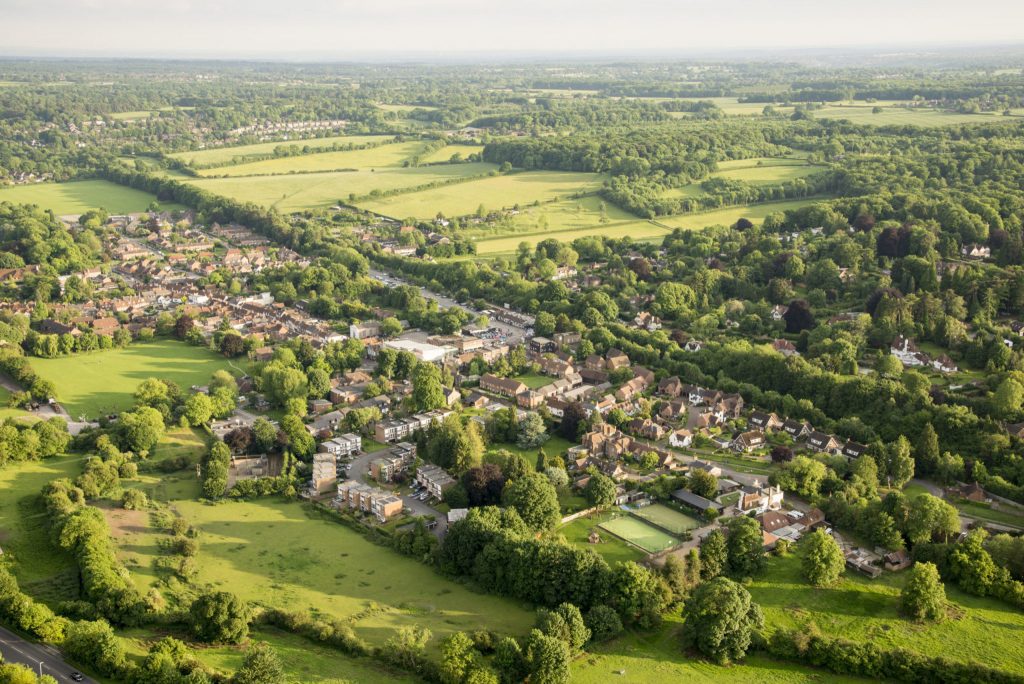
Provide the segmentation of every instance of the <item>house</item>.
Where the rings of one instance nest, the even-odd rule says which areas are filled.
[[[955,362],[946,354],[942,354],[932,360],[931,365],[936,370],[943,373],[953,373],[958,371],[958,368]]]
[[[1019,439],[1024,439],[1024,423],[1017,423],[1015,424],[1006,424],[1006,430],[1010,435]]]
[[[513,398],[527,391],[528,387],[523,383],[517,380],[506,378],[500,378],[489,373],[481,376],[479,385],[481,389],[511,398]]]
[[[319,446],[321,452],[328,453],[338,458],[345,457],[358,453],[362,449],[361,438],[359,435],[352,433],[347,433],[323,442]]]
[[[349,337],[359,340],[375,337],[379,337],[381,333],[381,324],[377,321],[367,321],[369,322],[355,323],[351,324],[349,328]]]
[[[614,394],[615,398],[620,402],[626,402],[638,396],[644,391],[646,384],[642,377],[634,377],[619,387]]]
[[[811,427],[808,423],[794,420],[786,420],[782,426],[782,430],[785,432],[795,440],[804,438],[810,435],[813,431]]]
[[[693,439],[693,434],[690,430],[684,429],[680,429],[670,433],[668,441],[669,445],[678,448],[686,448],[692,445]]]
[[[853,460],[858,458],[866,452],[868,448],[864,445],[850,440],[843,446],[841,453],[849,459]]]
[[[310,483],[310,489],[315,495],[327,493],[335,488],[337,481],[337,472],[336,459],[332,454],[326,453],[318,453],[313,455],[312,472]]]
[[[733,439],[732,448],[739,452],[749,452],[762,447],[765,445],[765,435],[761,430],[755,429],[740,434]]]
[[[720,477],[722,474],[721,468],[713,464],[699,460],[694,460],[690,465],[690,470],[701,470],[710,474],[716,477]]]
[[[612,371],[629,366],[630,364],[629,356],[620,350],[612,348],[614,349],[609,349],[605,357],[607,370]]]
[[[946,491],[952,497],[960,498],[975,502],[984,502],[989,498],[984,489],[976,482],[968,484],[961,484],[956,487],[951,488]]]
[[[773,321],[782,321],[788,311],[789,306],[781,305],[774,305],[771,310],[771,317]]]
[[[904,550],[900,549],[883,555],[883,565],[886,570],[891,571],[898,571],[909,567],[912,563],[910,555]]]
[[[666,420],[673,420],[685,417],[688,412],[687,404],[684,399],[678,398],[665,403],[659,412],[659,416]]]
[[[644,438],[657,441],[663,437],[665,432],[664,428],[660,425],[649,419],[634,419],[629,424],[630,431]]]
[[[427,465],[419,466],[416,473],[416,482],[425,487],[432,497],[439,500],[443,498],[445,491],[455,484],[455,480],[443,469],[435,465]]]
[[[826,453],[838,454],[842,446],[834,436],[815,431],[808,434],[808,445],[817,452]]]
[[[763,431],[777,430],[782,428],[784,422],[774,413],[766,413],[755,411],[750,416],[748,420],[748,425]]]
[[[794,355],[798,355],[799,353],[793,343],[787,340],[781,339],[775,339],[771,346],[776,351],[787,357]]]
[[[682,392],[683,385],[680,379],[676,376],[671,376],[660,381],[658,385],[657,392],[660,395],[675,398],[679,397]]]
[[[560,347],[574,347],[580,343],[582,339],[581,333],[576,332],[564,332],[560,333],[554,333],[553,338],[554,342]]]
[[[745,514],[760,514],[770,510],[777,510],[781,508],[784,497],[783,491],[778,487],[759,487],[756,482],[754,486],[742,486],[740,499],[737,503],[737,509]]]
[[[490,398],[487,396],[475,391],[474,391],[469,394],[464,403],[467,408],[482,408],[490,403]]]
[[[703,347],[703,343],[697,340],[691,339],[686,342],[684,346],[684,351],[693,353],[701,351]]]
[[[401,514],[404,507],[400,498],[386,491],[350,480],[339,484],[334,502],[335,506],[339,508],[345,507],[362,511],[374,515],[379,522],[383,523]]]
[[[722,505],[682,488],[671,493],[671,497],[683,504],[702,513],[712,510],[718,512],[724,509]]]
[[[899,359],[904,366],[913,367],[921,366],[925,364],[924,356],[920,352],[916,344],[911,340],[903,336],[898,336],[893,342],[890,349],[891,353]]]
[[[961,255],[969,259],[983,259],[991,257],[991,249],[987,246],[976,244],[972,244],[968,245],[964,245],[961,249]]]
[[[661,329],[662,325],[661,319],[646,311],[641,311],[636,316],[633,322],[635,327],[653,332]]]
[[[533,352],[539,354],[553,352],[558,349],[558,345],[553,340],[540,336],[534,336],[529,343],[529,349]]]

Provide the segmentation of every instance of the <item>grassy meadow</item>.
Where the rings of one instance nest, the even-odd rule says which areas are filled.
[[[538,202],[543,202],[580,193],[590,193],[600,188],[603,177],[597,174],[553,171],[528,171],[484,178],[457,185],[436,188],[358,203],[360,207],[384,215],[396,217],[416,217],[422,219],[433,217],[439,212],[447,216],[462,216],[475,213],[481,205],[487,210],[494,210]],[[457,169],[474,164],[459,164],[452,167]]]
[[[464,159],[473,154],[478,154],[482,153],[484,145],[459,145],[447,145],[440,149],[426,155],[420,157],[420,163],[445,163],[450,161],[453,155],[458,154]]]
[[[386,168],[348,172],[343,171],[322,173],[204,179],[185,181],[212,192],[246,202],[252,202],[268,208],[274,207],[284,212],[331,206],[341,201],[346,203],[350,195],[365,196],[376,190],[383,191],[399,190],[437,182],[446,182],[481,175],[496,169],[496,165],[481,163],[428,166],[409,168]]]
[[[427,144],[423,140],[382,145],[363,149],[343,151],[330,151],[314,154],[279,157],[235,165],[205,169],[199,171],[200,176],[245,176],[289,174],[299,172],[318,172],[348,169],[369,169],[399,166],[405,161],[420,154]]]
[[[125,410],[133,404],[133,394],[140,383],[151,377],[172,380],[186,390],[193,385],[206,385],[215,370],[232,370],[228,360],[204,348],[191,346],[175,340],[157,340],[152,342],[133,344],[123,349],[107,350],[50,359],[32,358],[31,365],[41,377],[54,383],[59,401],[73,418],[83,415],[93,418],[105,414]]]
[[[817,198],[793,200],[747,205],[732,206],[700,213],[684,214],[657,218],[657,222],[669,228],[700,229],[709,226],[717,225],[730,226],[741,218],[746,218],[756,223],[762,221],[768,214],[797,209],[821,201]]]
[[[445,579],[421,563],[374,544],[343,525],[317,517],[301,504],[263,499],[255,502],[232,502],[214,506],[186,500],[173,502],[176,509],[203,533],[198,559],[197,585],[231,591],[246,601],[292,610],[312,610],[351,621],[357,634],[379,646],[400,627],[420,624],[433,631],[432,647],[453,631],[486,628],[504,634],[525,635],[534,621],[533,611],[513,601],[473,592]]]
[[[743,160],[749,163],[745,166],[733,165],[725,169],[721,169],[711,175],[716,177],[745,182],[757,186],[764,186],[779,185],[785,182],[794,180],[822,172],[826,169],[821,166],[814,166],[803,163],[773,164],[758,165],[756,160]]]
[[[154,195],[103,180],[86,180],[61,183],[42,183],[0,188],[0,202],[9,202],[21,204],[35,204],[44,209],[51,210],[57,215],[80,215],[91,209],[104,209],[112,214],[120,214],[142,212],[156,199]],[[161,208],[169,210],[184,208],[173,203],[160,203]]]
[[[635,220],[562,231],[549,231],[521,234],[515,234],[504,237],[479,240],[477,244],[477,253],[482,256],[497,255],[515,252],[521,242],[534,246],[544,239],[554,238],[564,242],[571,242],[578,238],[598,236],[613,238],[629,237],[635,241],[645,241],[660,240],[669,232],[668,228],[649,221]]]
[[[393,136],[383,135],[354,135],[352,136],[336,136],[271,142],[229,147],[221,147],[195,151],[173,153],[168,156],[185,162],[190,165],[213,166],[231,163],[236,159],[240,160],[272,154],[277,147],[295,145],[301,148],[321,149],[337,145],[362,145],[370,143],[379,143],[393,139]]]

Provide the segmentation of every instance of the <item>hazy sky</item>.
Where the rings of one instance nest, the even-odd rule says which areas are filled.
[[[1024,0],[679,0],[0,0],[0,54],[244,57],[326,57],[340,59],[415,53],[440,57],[468,53],[679,53],[755,48],[891,46],[895,51],[909,46],[1024,42]]]

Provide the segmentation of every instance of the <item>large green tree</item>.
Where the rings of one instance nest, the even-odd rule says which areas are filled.
[[[684,609],[685,621],[682,632],[683,644],[689,648],[694,648],[718,663],[723,664],[742,659],[750,646],[754,630],[762,628],[764,621],[759,606],[752,601],[749,592],[742,586],[725,577],[718,577],[700,585]]]
[[[819,529],[804,538],[801,544],[803,548],[802,569],[804,575],[813,586],[821,587],[830,586],[836,583],[841,575],[845,566],[845,559],[839,546],[832,536]]]
[[[504,504],[515,509],[526,524],[534,530],[546,530],[553,529],[560,519],[560,511],[557,493],[546,476],[540,473],[532,472],[507,483],[503,495]]]

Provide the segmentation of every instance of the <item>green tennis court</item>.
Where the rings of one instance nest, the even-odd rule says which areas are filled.
[[[629,515],[622,516],[602,523],[599,526],[612,534],[625,540],[650,553],[656,553],[675,546],[678,542],[676,538],[647,523],[642,520]]]
[[[674,534],[682,534],[688,531],[699,527],[699,523],[696,519],[661,504],[654,504],[647,506],[641,507],[631,511],[634,515],[663,529]]]

